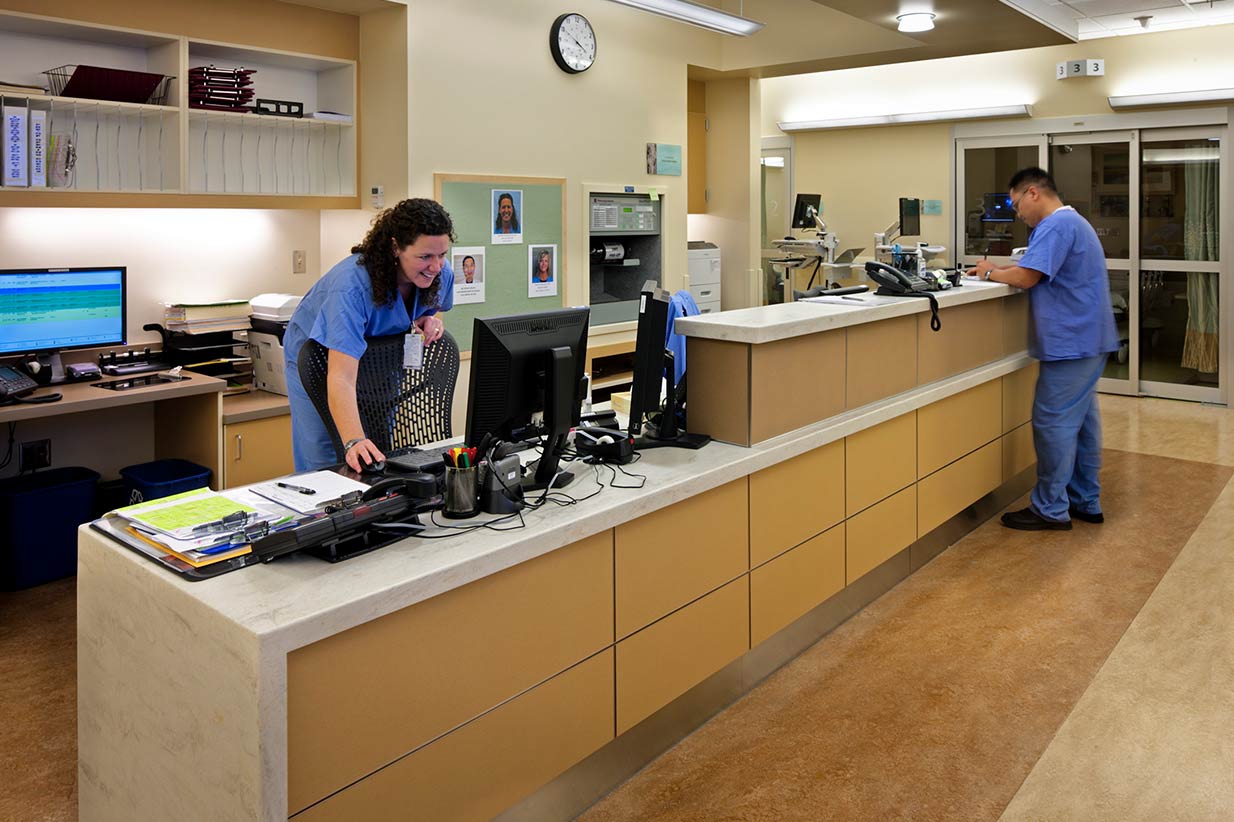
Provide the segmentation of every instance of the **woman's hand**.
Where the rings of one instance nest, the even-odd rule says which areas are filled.
[[[441,338],[444,333],[444,324],[442,320],[435,315],[424,315],[414,321],[413,325],[424,337],[425,345],[430,344]]]
[[[352,470],[359,472],[373,463],[385,460],[385,456],[372,441],[366,438],[353,445],[345,454],[345,461]]]

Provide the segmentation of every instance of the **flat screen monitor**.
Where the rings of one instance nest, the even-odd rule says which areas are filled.
[[[36,268],[0,270],[0,354],[53,353],[64,350],[126,344],[126,267],[92,267],[88,268]]]
[[[900,236],[920,236],[921,232],[920,224],[921,206],[920,198],[899,198],[899,212]]]
[[[666,291],[657,287],[655,281],[648,281],[644,284],[640,298],[632,381],[628,430],[631,437],[641,437],[644,420],[659,412],[662,386],[666,366],[665,344],[671,295]]]
[[[525,491],[564,486],[573,476],[557,470],[570,428],[578,426],[585,389],[584,376],[589,316],[588,308],[570,308],[529,314],[475,319],[473,325],[472,358],[468,401],[466,441],[469,446],[480,446],[486,438],[515,442],[544,436],[543,453],[533,478],[523,483]]]
[[[1015,214],[1012,208],[1010,195],[996,192],[983,194],[983,209],[982,222],[1013,222]]]
[[[810,229],[815,228],[814,215],[818,213],[821,205],[821,194],[800,194],[796,195],[791,227],[798,229]],[[809,212],[812,207],[813,213]]]

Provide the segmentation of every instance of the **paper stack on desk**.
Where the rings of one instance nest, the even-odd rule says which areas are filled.
[[[330,471],[317,471],[310,473],[300,474],[250,486],[253,492],[270,501],[301,514],[310,513],[351,493],[364,493],[371,486]]]

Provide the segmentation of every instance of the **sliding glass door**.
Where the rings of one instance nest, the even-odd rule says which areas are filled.
[[[954,258],[962,265],[971,266],[984,257],[1005,263],[1010,261],[1013,250],[1028,245],[1028,230],[1024,223],[1015,219],[1009,206],[1007,183],[1018,170],[1030,166],[1045,166],[1047,143],[1044,135],[1030,135],[1023,138],[1010,137],[961,139],[956,141],[956,235],[959,245]]]

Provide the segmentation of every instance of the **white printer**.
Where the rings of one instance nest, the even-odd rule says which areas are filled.
[[[701,314],[714,313],[721,311],[721,264],[720,249],[710,242],[692,241],[688,243],[688,288],[699,308]]]
[[[288,294],[268,293],[259,295],[250,301],[252,329],[249,333],[248,340],[255,388],[287,396],[283,341],[283,337],[288,323],[302,297]]]

